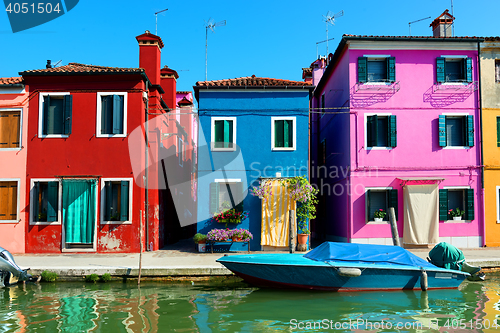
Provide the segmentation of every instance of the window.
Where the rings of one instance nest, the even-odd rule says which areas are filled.
[[[103,178],[101,181],[101,224],[113,224],[126,222],[131,223],[132,191],[131,180],[127,179],[115,179]]]
[[[368,148],[379,147],[397,147],[397,132],[396,115],[367,115],[366,120],[366,143]]]
[[[498,59],[496,59],[495,62],[495,82],[500,83],[500,60]]]
[[[211,134],[212,150],[215,151],[234,151],[236,148],[236,117],[212,117],[212,130]]]
[[[448,213],[450,209],[454,210],[457,208],[466,212],[464,215],[465,220],[474,220],[474,190],[467,188],[449,188],[447,189],[439,189],[439,219],[442,221],[452,220]]]
[[[97,93],[97,137],[122,137],[126,136],[127,102],[127,93]]]
[[[184,155],[184,142],[179,136],[178,138],[178,146],[177,144],[178,154],[179,164],[182,168],[183,165]]]
[[[441,115],[439,117],[439,145],[442,147],[470,147],[474,146],[474,123],[472,115],[457,116]]]
[[[375,82],[395,82],[395,57],[385,56],[366,56],[358,58],[358,83]]]
[[[224,209],[235,208],[242,211],[243,209],[243,183],[239,180],[228,180],[216,181],[210,184],[210,214],[216,214],[220,212]]]
[[[13,222],[17,223],[19,221],[18,214],[18,208],[19,186],[19,180],[0,180],[0,223]]]
[[[0,149],[15,148],[20,148],[21,136],[21,110],[4,109],[0,109]]]
[[[56,137],[67,136],[71,134],[72,120],[72,96],[68,93],[40,93],[39,125],[39,137]]]
[[[272,150],[295,150],[296,144],[296,130],[295,117],[271,117],[271,142]]]
[[[48,181],[33,181],[31,203],[32,207],[30,220],[33,224],[57,222],[59,221],[58,215],[59,209],[59,181],[55,180]]]
[[[437,83],[472,82],[472,58],[466,57],[447,56],[437,57]]]
[[[374,220],[374,213],[381,209],[387,213],[383,221],[389,221],[389,208],[393,206],[395,210],[396,220],[398,216],[398,190],[389,188],[373,188],[366,190],[366,220],[369,222]]]
[[[500,147],[500,117],[498,117],[496,118],[497,126],[497,147]]]

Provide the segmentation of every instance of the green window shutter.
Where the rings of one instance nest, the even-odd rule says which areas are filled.
[[[275,128],[274,134],[275,146],[276,147],[284,147],[284,121],[282,120],[276,120],[274,124]]]
[[[473,117],[472,115],[468,115],[466,118],[466,146],[472,147],[473,145],[474,147],[474,122]]]
[[[47,136],[48,132],[49,110],[50,104],[50,96],[44,96],[43,99],[43,112],[41,122],[42,120],[42,134]]]
[[[58,203],[58,188],[59,182],[55,181],[51,181],[53,182],[48,182],[48,189],[47,193],[48,197],[47,202],[47,222],[50,222],[57,221]]]
[[[500,147],[500,117],[498,117],[496,118],[497,122],[497,147]]]
[[[448,190],[444,189],[440,189],[439,192],[439,220],[443,221],[447,221],[448,219]]]
[[[472,82],[472,58],[468,57],[466,58],[465,58],[463,62],[464,64],[464,68],[465,78],[468,83]]]
[[[390,189],[388,195],[388,207],[394,207],[395,212],[396,220],[398,219],[398,190],[396,189]]]
[[[112,182],[106,180],[105,185],[105,204],[104,219],[105,221],[109,221],[111,220],[112,210],[111,212],[111,207],[113,200]]]
[[[372,116],[368,116],[367,119],[367,141],[368,147],[372,147],[377,146],[378,130],[378,118],[377,114]]]
[[[292,129],[290,128],[290,124],[288,120],[284,120],[283,123],[283,147],[291,147],[290,136],[290,132]]]
[[[118,95],[112,95],[112,108],[112,134],[125,134],[123,133],[124,111],[124,96]]]
[[[224,130],[225,122],[222,120],[216,120],[214,123],[214,147],[219,148],[225,147],[224,146]]]
[[[371,219],[370,213],[371,209],[370,204],[371,206],[371,190],[367,190],[366,193],[366,208],[367,210],[366,215],[367,217],[367,221],[370,221]]]
[[[227,121],[229,125],[229,143],[228,147],[231,148],[233,148],[233,142],[234,144],[233,140],[234,128],[234,124],[233,120],[228,120],[230,121]]]
[[[444,115],[439,115],[439,146],[443,147],[447,146],[446,137],[446,116]]]
[[[387,72],[387,78],[389,82],[395,82],[395,57],[388,57],[387,60],[387,66],[386,64]]]
[[[71,135],[72,119],[72,95],[66,95],[64,96],[63,105],[63,134],[67,135]]]
[[[33,215],[32,220],[35,221],[39,221],[39,216],[38,218],[39,210],[39,200],[40,186],[39,182],[36,182],[34,187],[33,190]]]
[[[230,147],[229,144],[232,140],[232,137],[230,140],[230,129],[232,126],[232,122],[225,120],[223,122],[223,136],[224,148],[228,148]]]
[[[358,83],[363,83],[367,82],[367,58],[365,57],[358,57]]]
[[[392,115],[388,117],[389,119],[388,133],[389,137],[388,138],[389,146],[392,147],[396,147],[397,145],[397,129],[396,116],[394,115]]]
[[[120,221],[127,221],[129,218],[129,181],[121,181],[121,188],[120,209]]]
[[[441,57],[437,57],[439,58],[436,58],[436,75],[437,81],[438,83],[442,83],[445,82],[445,58]]]
[[[209,196],[210,204],[209,210],[210,208],[210,214],[215,214],[219,212],[219,183],[213,182],[214,183],[210,183],[210,192]]]
[[[475,219],[474,208],[474,190],[472,189],[467,189],[465,194],[465,219],[468,220],[473,220]]]

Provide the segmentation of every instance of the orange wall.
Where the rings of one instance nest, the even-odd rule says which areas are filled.
[[[22,87],[8,87],[0,85],[0,109],[22,108],[22,121],[21,134],[22,132],[21,143],[22,149],[8,150],[0,150],[0,179],[20,179],[18,186],[19,192],[18,203],[19,223],[0,223],[0,246],[6,249],[12,253],[25,253],[25,247],[26,207],[25,197],[26,181],[26,159],[27,145],[28,141],[26,128],[28,112],[28,94]]]

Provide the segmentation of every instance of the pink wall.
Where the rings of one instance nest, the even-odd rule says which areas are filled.
[[[20,222],[16,223],[0,223],[0,246],[6,249],[12,253],[25,253],[25,235],[26,207],[25,197],[26,179],[26,155],[28,138],[26,128],[28,112],[28,94],[23,87],[11,87],[0,85],[0,109],[22,109],[21,145],[22,149],[0,150],[0,179],[20,179],[19,186],[18,209]]]

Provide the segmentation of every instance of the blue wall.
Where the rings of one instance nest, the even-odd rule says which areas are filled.
[[[198,99],[200,128],[200,148],[198,164],[198,216],[202,217],[197,227],[198,232],[205,233],[214,228],[224,228],[223,224],[212,222],[209,217],[209,199],[210,193],[209,184],[216,179],[246,179],[243,185],[245,190],[257,184],[260,177],[275,177],[277,172],[281,172],[281,177],[308,176],[309,116],[309,90],[305,90],[275,91],[210,91],[200,90]],[[235,152],[212,152],[208,149],[203,149],[203,145],[209,145],[211,134],[211,117],[236,117],[236,144],[238,148]],[[271,117],[284,116],[296,117],[296,151],[271,151]],[[229,228],[242,228],[249,229],[254,236],[251,246],[252,250],[260,250],[261,214],[261,200],[257,197],[247,194],[244,200],[244,210],[249,212],[249,218],[239,225],[229,224]],[[224,164],[224,172],[219,170]]]

